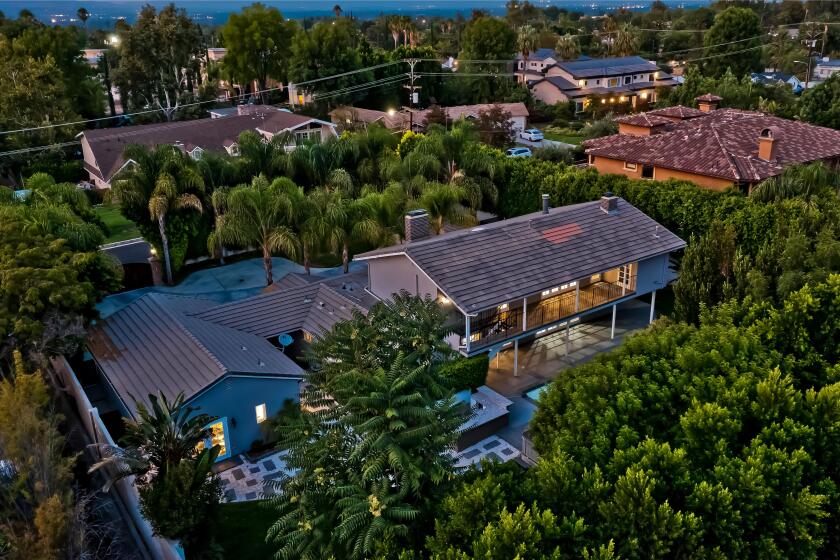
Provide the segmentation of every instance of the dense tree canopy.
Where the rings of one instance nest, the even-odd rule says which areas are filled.
[[[761,52],[759,48],[762,43],[763,32],[759,16],[751,8],[731,7],[724,10],[716,15],[714,24],[704,36],[704,57],[708,57],[703,63],[704,70],[711,75],[719,76],[729,67],[738,77],[761,69]]]
[[[801,119],[814,124],[834,128],[840,128],[840,75],[835,74],[822,83],[808,89],[803,95],[801,101]]]
[[[509,467],[496,468],[460,483],[444,500],[427,548],[433,558],[577,558],[830,558],[837,546],[838,476],[840,390],[837,367],[840,330],[836,312],[840,303],[840,276],[834,275],[824,283],[791,294],[780,309],[751,301],[728,304],[707,315],[699,328],[665,322],[628,340],[621,349],[564,373],[551,384],[530,427],[541,458],[536,467],[526,473],[512,472]]]
[[[235,81],[244,85],[256,80],[261,91],[266,89],[269,78],[282,82],[286,80],[293,37],[298,31],[298,26],[292,21],[286,20],[278,9],[258,3],[247,7],[238,13],[232,13],[220,32],[227,50],[223,62],[224,71]]]

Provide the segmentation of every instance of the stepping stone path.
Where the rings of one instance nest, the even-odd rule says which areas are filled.
[[[287,469],[281,453],[277,452],[254,462],[249,461],[245,455],[238,456],[241,463],[234,467],[219,473],[226,501],[231,502],[257,500],[274,494],[275,490],[271,485],[266,483],[291,474]]]
[[[501,462],[505,462],[513,459],[519,456],[520,452],[509,443],[497,436],[491,436],[459,452],[453,454],[456,462],[456,468],[466,468],[472,465],[477,465],[483,460],[489,460]]]

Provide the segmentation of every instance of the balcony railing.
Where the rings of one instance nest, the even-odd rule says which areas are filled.
[[[593,309],[633,294],[635,290],[636,280],[634,276],[628,278],[626,283],[622,284],[615,282],[599,281],[550,297],[527,302],[526,319],[523,323],[523,313],[521,301],[517,307],[510,303],[503,308],[485,311],[471,320],[470,328],[472,349],[484,347],[512,337],[522,332],[535,330],[581,312]]]

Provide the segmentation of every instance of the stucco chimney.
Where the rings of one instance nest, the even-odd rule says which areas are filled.
[[[542,213],[544,214],[548,214],[549,212],[549,195],[547,194],[542,194]]]
[[[766,161],[771,161],[775,160],[779,142],[780,130],[775,126],[763,129],[760,134],[758,141],[758,158]]]
[[[723,99],[720,97],[710,93],[708,93],[695,98],[695,100],[698,104],[698,110],[705,112],[710,112],[715,111],[720,103]]]
[[[429,237],[430,231],[430,227],[428,213],[422,209],[416,209],[408,212],[405,216],[405,241],[409,243]]]
[[[600,208],[603,212],[608,214],[613,215],[618,213],[618,197],[614,196],[608,191],[600,200]]]

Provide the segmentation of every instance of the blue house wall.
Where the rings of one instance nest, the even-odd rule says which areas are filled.
[[[197,412],[219,417],[225,424],[227,446],[229,446],[227,455],[232,456],[248,451],[255,440],[264,439],[263,426],[257,422],[256,407],[261,404],[266,404],[266,417],[270,419],[278,413],[286,400],[299,401],[299,388],[300,380],[295,379],[229,375],[188,401],[188,405],[200,408]]]
[[[663,288],[668,284],[676,279],[676,273],[669,268],[669,254],[664,254],[638,262],[636,276],[636,289],[633,297],[637,297]]]

